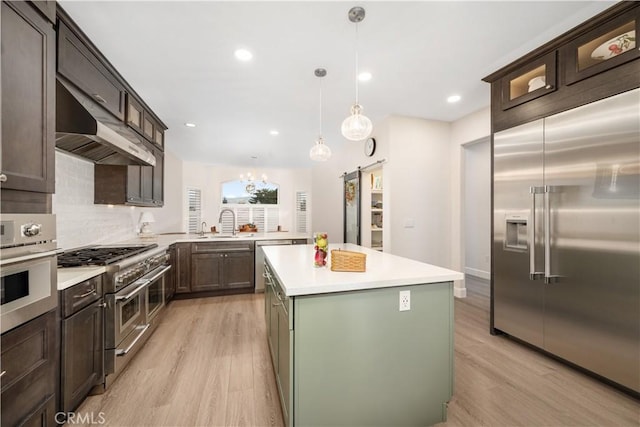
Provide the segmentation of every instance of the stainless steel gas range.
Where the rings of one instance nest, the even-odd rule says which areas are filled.
[[[106,269],[104,280],[105,326],[105,334],[104,381],[101,387],[94,389],[94,393],[104,391],[115,379],[152,333],[157,325],[157,315],[164,306],[165,276],[170,268],[168,251],[153,244],[146,245],[127,245],[91,246],[66,252],[58,256],[58,267],[70,267],[94,265],[103,265]]]

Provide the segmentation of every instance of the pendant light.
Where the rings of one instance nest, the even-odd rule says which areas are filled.
[[[324,140],[322,136],[322,80],[320,80],[320,132],[319,136],[314,145],[311,149],[309,155],[312,160],[317,161],[325,161],[329,159],[331,155],[331,151],[329,147],[325,145]],[[327,74],[326,69],[319,68],[314,71],[315,76],[321,79]]]
[[[358,51],[357,47],[358,39],[358,23],[364,19],[365,15],[365,10],[361,7],[354,7],[349,10],[348,16],[350,21],[356,24],[356,44],[355,67],[355,102],[351,109],[351,115],[344,120],[341,127],[342,136],[351,141],[360,141],[366,139],[371,133],[373,128],[371,120],[362,114],[362,107],[358,101]]]

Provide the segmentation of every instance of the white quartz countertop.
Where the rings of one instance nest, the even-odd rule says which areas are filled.
[[[125,243],[156,243],[160,246],[168,246],[174,243],[195,242],[232,242],[251,241],[274,240],[305,239],[311,239],[310,233],[284,232],[250,233],[238,233],[235,237],[231,237],[218,233],[214,234],[207,232],[202,237],[198,234],[176,233],[159,234],[152,237],[139,238],[128,241]]]
[[[81,267],[59,268],[57,270],[57,287],[59,291],[63,290],[89,279],[105,272],[105,267],[101,266],[92,266],[90,267]]]
[[[264,248],[264,253],[283,289],[286,296],[295,296],[359,290],[453,281],[464,279],[462,273],[398,256],[380,252],[352,244],[330,244],[327,259],[327,266],[322,268],[316,268],[313,264],[315,250],[313,245],[271,246]],[[334,249],[339,249],[365,253],[367,257],[366,262],[366,272],[335,272],[330,270],[330,252]]]

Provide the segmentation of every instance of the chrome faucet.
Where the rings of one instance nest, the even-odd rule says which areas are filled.
[[[205,229],[207,225],[205,221],[203,221],[201,225],[201,229],[200,236],[204,236],[205,232]]]
[[[236,221],[236,216],[234,211],[228,208],[225,208],[221,210],[218,223],[219,221],[221,224],[223,215],[225,212],[229,212],[232,214],[233,220],[233,226],[232,235],[236,236],[236,230],[237,226]]]

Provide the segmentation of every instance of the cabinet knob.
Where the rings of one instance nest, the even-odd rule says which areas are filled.
[[[547,85],[546,84],[545,89],[551,89],[554,87],[551,85]]]
[[[0,182],[6,182],[7,180],[7,176],[5,174],[1,173],[0,174]]]

